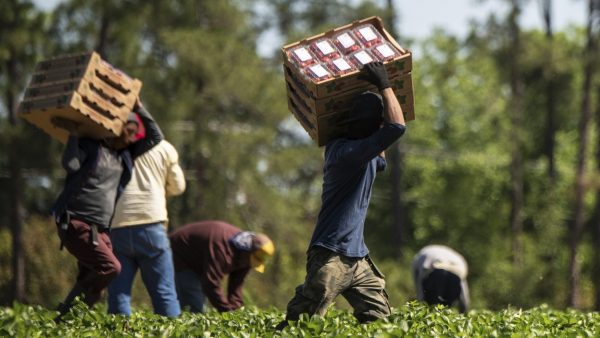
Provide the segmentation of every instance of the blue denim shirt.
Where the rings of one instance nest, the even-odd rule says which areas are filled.
[[[349,257],[364,257],[369,253],[364,241],[364,224],[373,186],[377,171],[385,170],[386,160],[378,155],[404,134],[405,125],[386,123],[383,127],[369,137],[357,140],[337,139],[327,144],[325,152],[324,177],[321,208],[316,225],[309,247],[320,246]]]

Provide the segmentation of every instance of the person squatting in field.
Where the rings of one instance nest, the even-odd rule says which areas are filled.
[[[415,256],[412,263],[412,270],[415,287],[417,291],[417,299],[425,302],[431,305],[441,304],[447,306],[451,306],[456,303],[460,312],[464,313],[468,311],[470,302],[469,291],[467,280],[468,269],[466,261],[458,252],[446,246],[440,245],[429,245],[422,248]]]
[[[158,141],[156,145],[135,159],[133,172],[130,180],[117,203],[110,233],[113,250],[121,265],[121,271],[108,286],[108,313],[131,315],[131,294],[133,282],[138,269],[140,270],[143,282],[150,296],[155,313],[173,318],[180,314],[180,308],[175,288],[174,273],[172,255],[167,234],[168,217],[165,197],[183,194],[186,186],[183,171],[178,163],[178,154],[175,148],[165,140],[159,127],[155,126],[149,130],[157,134],[148,136]]]
[[[369,257],[369,252],[364,242],[364,224],[376,172],[384,170],[386,165],[382,152],[405,133],[405,123],[401,107],[390,85],[387,72],[381,61],[365,65],[361,78],[368,81],[377,87],[381,95],[368,91],[361,94],[357,97],[350,115],[345,122],[346,132],[344,136],[328,142],[325,149],[324,176],[321,207],[307,254],[306,275],[304,283],[297,287],[294,296],[288,303],[286,318],[276,328],[281,329],[287,326],[289,320],[297,320],[302,313],[324,315],[328,307],[338,295],[344,296],[353,308],[355,317],[362,323],[386,317],[391,313],[386,291],[384,276]]]
[[[76,122],[67,119],[54,118],[52,122],[57,127],[66,129],[70,134],[62,159],[62,164],[67,173],[63,190],[54,204],[53,211],[61,243],[77,260],[79,272],[73,288],[58,308],[59,314],[55,320],[60,321],[62,317],[71,308],[74,298],[81,295],[83,300],[90,308],[99,300],[102,291],[121,270],[121,264],[113,253],[110,239],[108,234],[117,199],[130,179],[134,161],[139,156],[154,146],[161,140],[162,136],[149,112],[143,107],[138,98],[134,110],[140,117],[146,132],[146,137],[141,140],[136,139],[139,123],[134,113],[130,113],[128,120],[123,129],[122,134],[118,137],[99,140],[78,136]]]
[[[175,277],[178,297],[182,308],[189,307],[190,312],[203,312],[205,295],[217,310],[222,312],[235,310],[243,306],[242,291],[243,283],[251,268],[262,273],[265,268],[264,264],[267,258],[273,255],[275,248],[273,243],[266,235],[242,230],[230,224],[220,221],[213,220],[194,223],[182,226],[169,235],[172,249],[175,268]],[[221,291],[221,284],[226,274],[228,275],[227,296]]]

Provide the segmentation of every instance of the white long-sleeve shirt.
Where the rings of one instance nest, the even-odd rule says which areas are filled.
[[[134,168],[131,179],[118,201],[112,223],[113,228],[123,227],[161,222],[167,223],[168,219],[166,204],[166,197],[178,195],[184,192],[186,186],[184,174],[178,163],[178,152],[167,140],[163,140],[148,151],[136,158]]]
[[[463,256],[454,250],[446,246],[440,245],[429,245],[422,248],[415,256],[412,263],[413,276],[415,285],[417,292],[417,299],[422,301],[425,298],[423,290],[423,280],[435,269],[441,269],[452,273],[460,278],[461,282],[461,293],[459,299],[459,306],[463,312],[469,308],[470,299],[467,281],[468,269],[467,263]]]

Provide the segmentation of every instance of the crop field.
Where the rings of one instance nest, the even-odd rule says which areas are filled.
[[[276,309],[261,309],[250,307],[227,313],[209,312],[205,314],[184,313],[181,317],[174,319],[163,318],[146,311],[137,311],[130,317],[108,315],[102,306],[90,310],[80,303],[67,315],[64,323],[56,324],[52,320],[56,313],[40,307],[16,304],[11,308],[1,308],[0,313],[0,337],[310,337],[314,336],[333,337],[400,337],[404,336],[491,337],[598,337],[600,333],[600,314],[592,312],[566,311],[557,311],[544,306],[526,310],[508,309],[496,312],[488,311],[472,311],[467,315],[461,315],[452,310],[441,308],[431,308],[413,302],[394,309],[392,315],[387,319],[368,324],[358,324],[350,312],[331,309],[324,318],[316,317],[312,318],[304,317],[279,332],[272,330],[284,317],[284,313]]]

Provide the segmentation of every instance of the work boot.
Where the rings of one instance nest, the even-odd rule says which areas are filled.
[[[62,322],[62,317],[67,313],[68,313],[71,308],[76,297],[82,295],[84,291],[82,286],[78,283],[76,283],[63,302],[58,305],[57,310],[60,314],[53,319],[57,323]]]
[[[282,330],[289,325],[288,321],[286,320],[284,320],[280,322],[275,328],[276,331],[280,331]]]

